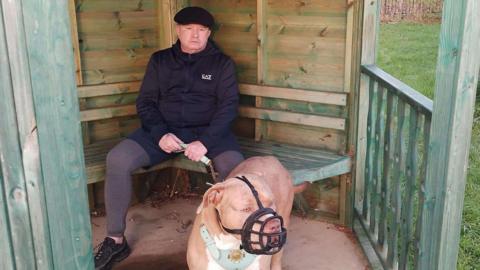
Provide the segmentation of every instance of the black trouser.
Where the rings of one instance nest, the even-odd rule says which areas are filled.
[[[125,139],[113,148],[107,155],[106,170],[106,183],[105,194],[107,221],[107,234],[110,236],[123,236],[126,225],[126,216],[130,202],[132,190],[131,175],[133,171],[141,167],[151,166],[156,164],[150,164],[150,158],[146,151],[135,141],[130,139]],[[219,175],[219,179],[224,179],[232,169],[244,159],[242,154],[236,151],[226,151],[213,158],[214,168]]]

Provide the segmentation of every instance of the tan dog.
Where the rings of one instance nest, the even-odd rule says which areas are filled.
[[[216,262],[201,235],[201,230],[207,229],[216,248],[225,250],[232,249],[238,249],[241,243],[240,235],[227,233],[223,228],[236,229],[241,229],[244,223],[251,213],[259,209],[252,191],[245,182],[239,180],[234,176],[246,176],[257,191],[261,202],[265,208],[271,208],[284,218],[284,228],[288,227],[294,194],[294,191],[290,174],[275,157],[270,156],[266,157],[251,157],[240,164],[232,171],[224,182],[215,184],[204,194],[202,202],[197,211],[197,215],[188,241],[187,262],[190,270],[202,270],[225,269]],[[246,269],[252,270],[257,269],[265,270],[269,269],[280,270],[283,250],[273,255],[258,255]],[[277,222],[267,226],[270,232],[277,232],[281,229]]]

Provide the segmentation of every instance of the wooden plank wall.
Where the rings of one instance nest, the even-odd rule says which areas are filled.
[[[480,2],[473,0],[445,0],[444,5],[436,74],[435,97],[434,101],[430,142],[428,150],[427,176],[425,182],[425,198],[423,214],[421,225],[419,269],[432,268],[442,270],[455,269],[457,265],[457,260],[462,224],[462,211],[464,200],[473,117],[475,110],[475,87],[478,81],[478,71],[480,67],[480,45],[478,37],[480,36],[480,20],[478,16],[480,9]]]
[[[91,238],[91,227],[87,207],[86,178],[80,134],[79,117],[74,74],[74,66],[68,14],[68,1],[44,1],[26,0],[22,1],[3,1],[0,5],[0,77],[0,114],[3,118],[0,122],[0,193],[0,238],[0,269],[93,269]]]
[[[75,0],[78,33],[83,81],[85,85],[141,80],[143,76],[146,65],[151,54],[158,49],[159,40],[158,33],[158,0],[125,0],[121,1],[109,0]]]
[[[204,7],[214,14],[217,24],[214,39],[226,54],[233,58],[237,65],[238,78],[241,83],[246,83],[320,91],[349,93],[350,89],[350,75],[350,58],[346,60],[347,26],[347,1],[338,0],[288,1],[246,0],[191,0],[191,5]],[[265,138],[277,141],[312,147],[332,150],[336,152],[345,152],[348,127],[343,130],[332,129],[269,121],[240,119],[237,123],[237,130],[243,135],[247,134],[257,139]],[[342,118],[348,120],[348,106],[327,105],[318,103],[265,97],[253,99],[243,97],[241,103],[270,109]],[[330,214],[333,219],[338,216],[340,202],[345,200],[340,193],[341,186],[339,179],[333,178],[325,184],[316,184],[304,194],[311,208],[319,210],[324,216]]]
[[[256,84],[331,92],[350,93],[351,55],[347,54],[347,36],[352,34],[347,31],[347,17],[348,5],[346,0],[281,1],[253,0],[126,0],[119,4],[113,0],[75,0],[75,10],[78,32],[80,61],[83,85],[104,84],[119,82],[125,85],[125,89],[132,86],[129,82],[142,79],[145,66],[151,53],[173,39],[166,34],[173,32],[165,24],[165,16],[169,16],[184,5],[201,6],[212,12],[217,23],[212,37],[224,52],[233,58],[236,64],[239,83]],[[241,96],[241,104],[263,108],[347,119],[347,126],[342,130],[243,118],[238,120],[235,129],[237,134],[250,137],[271,139],[277,141],[330,150],[345,154],[347,147],[348,119],[349,115],[348,106],[330,105],[312,102],[264,97]],[[124,136],[139,126],[137,117],[119,117],[109,120],[90,121],[84,124],[84,143]],[[125,93],[121,95],[80,98],[81,110],[134,104],[136,93]],[[332,190],[331,185],[325,189]]]
[[[76,25],[78,40],[78,62],[80,66],[80,79],[76,79],[79,85],[93,85],[135,81],[142,80],[147,63],[151,54],[159,49],[161,40],[159,36],[161,20],[159,20],[159,13],[161,9],[162,1],[156,0],[71,0],[74,4],[74,11],[72,15],[72,26]],[[120,118],[83,123],[84,143],[87,144],[95,141],[122,137],[139,127],[139,122],[136,117],[118,117]],[[136,94],[127,94],[93,97],[80,99],[80,110],[135,104]],[[132,86],[126,82],[123,88],[128,89]]]
[[[266,67],[265,84],[286,87],[325,91],[344,92],[346,17],[346,1],[330,0],[316,0],[314,1],[269,1],[266,12],[267,18]],[[267,122],[268,137],[277,140],[298,144],[329,149],[340,152],[345,150],[345,132],[321,128],[310,128]],[[346,107],[328,105],[306,102],[292,102],[284,99],[262,99],[262,107],[281,109],[285,109],[296,112],[318,114],[343,118],[347,117]]]
[[[212,0],[191,0],[190,4],[204,7],[214,14],[217,24],[217,29],[214,34],[214,39],[226,54],[232,57],[236,62],[239,82],[244,83],[256,83],[284,87],[323,91],[342,92],[350,91],[345,86],[345,64],[347,12],[347,2],[342,0],[318,0],[305,2],[291,1],[264,1],[262,13],[265,18],[257,18],[257,1],[251,0],[228,1]],[[317,128],[274,122],[264,122],[264,137],[284,142],[333,150],[339,152],[346,151],[346,132],[331,129]],[[347,107],[271,98],[262,98],[256,105],[260,107],[344,118],[348,117]],[[266,23],[266,32],[262,33],[257,27],[257,21]],[[243,98],[243,103],[251,103],[256,101]],[[259,53],[256,49],[265,51]],[[258,43],[263,44],[257,48]]]

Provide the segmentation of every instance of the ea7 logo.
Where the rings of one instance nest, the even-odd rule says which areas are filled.
[[[205,80],[212,80],[212,75],[210,74],[202,74],[202,79]]]

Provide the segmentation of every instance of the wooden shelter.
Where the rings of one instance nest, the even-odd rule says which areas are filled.
[[[0,1],[0,90],[2,94],[0,132],[0,269],[93,269],[87,186],[104,180],[104,156],[117,141],[139,126],[134,103],[148,58],[156,50],[170,46],[175,41],[172,17],[179,8],[190,5],[202,6],[213,13],[217,21],[213,39],[236,62],[241,94],[240,117],[234,126],[246,155],[274,154],[286,165],[298,183],[305,181],[315,182],[297,201],[311,208],[308,212],[318,217],[353,228],[361,242],[373,268],[396,269],[454,269],[456,265],[467,161],[480,56],[480,25],[478,16],[480,5],[478,0],[445,0],[437,73],[435,98],[433,102],[375,66],[380,0],[323,0],[301,1],[233,0],[217,1],[145,0]],[[152,169],[171,167],[204,171],[203,167],[180,158],[159,165]]]

